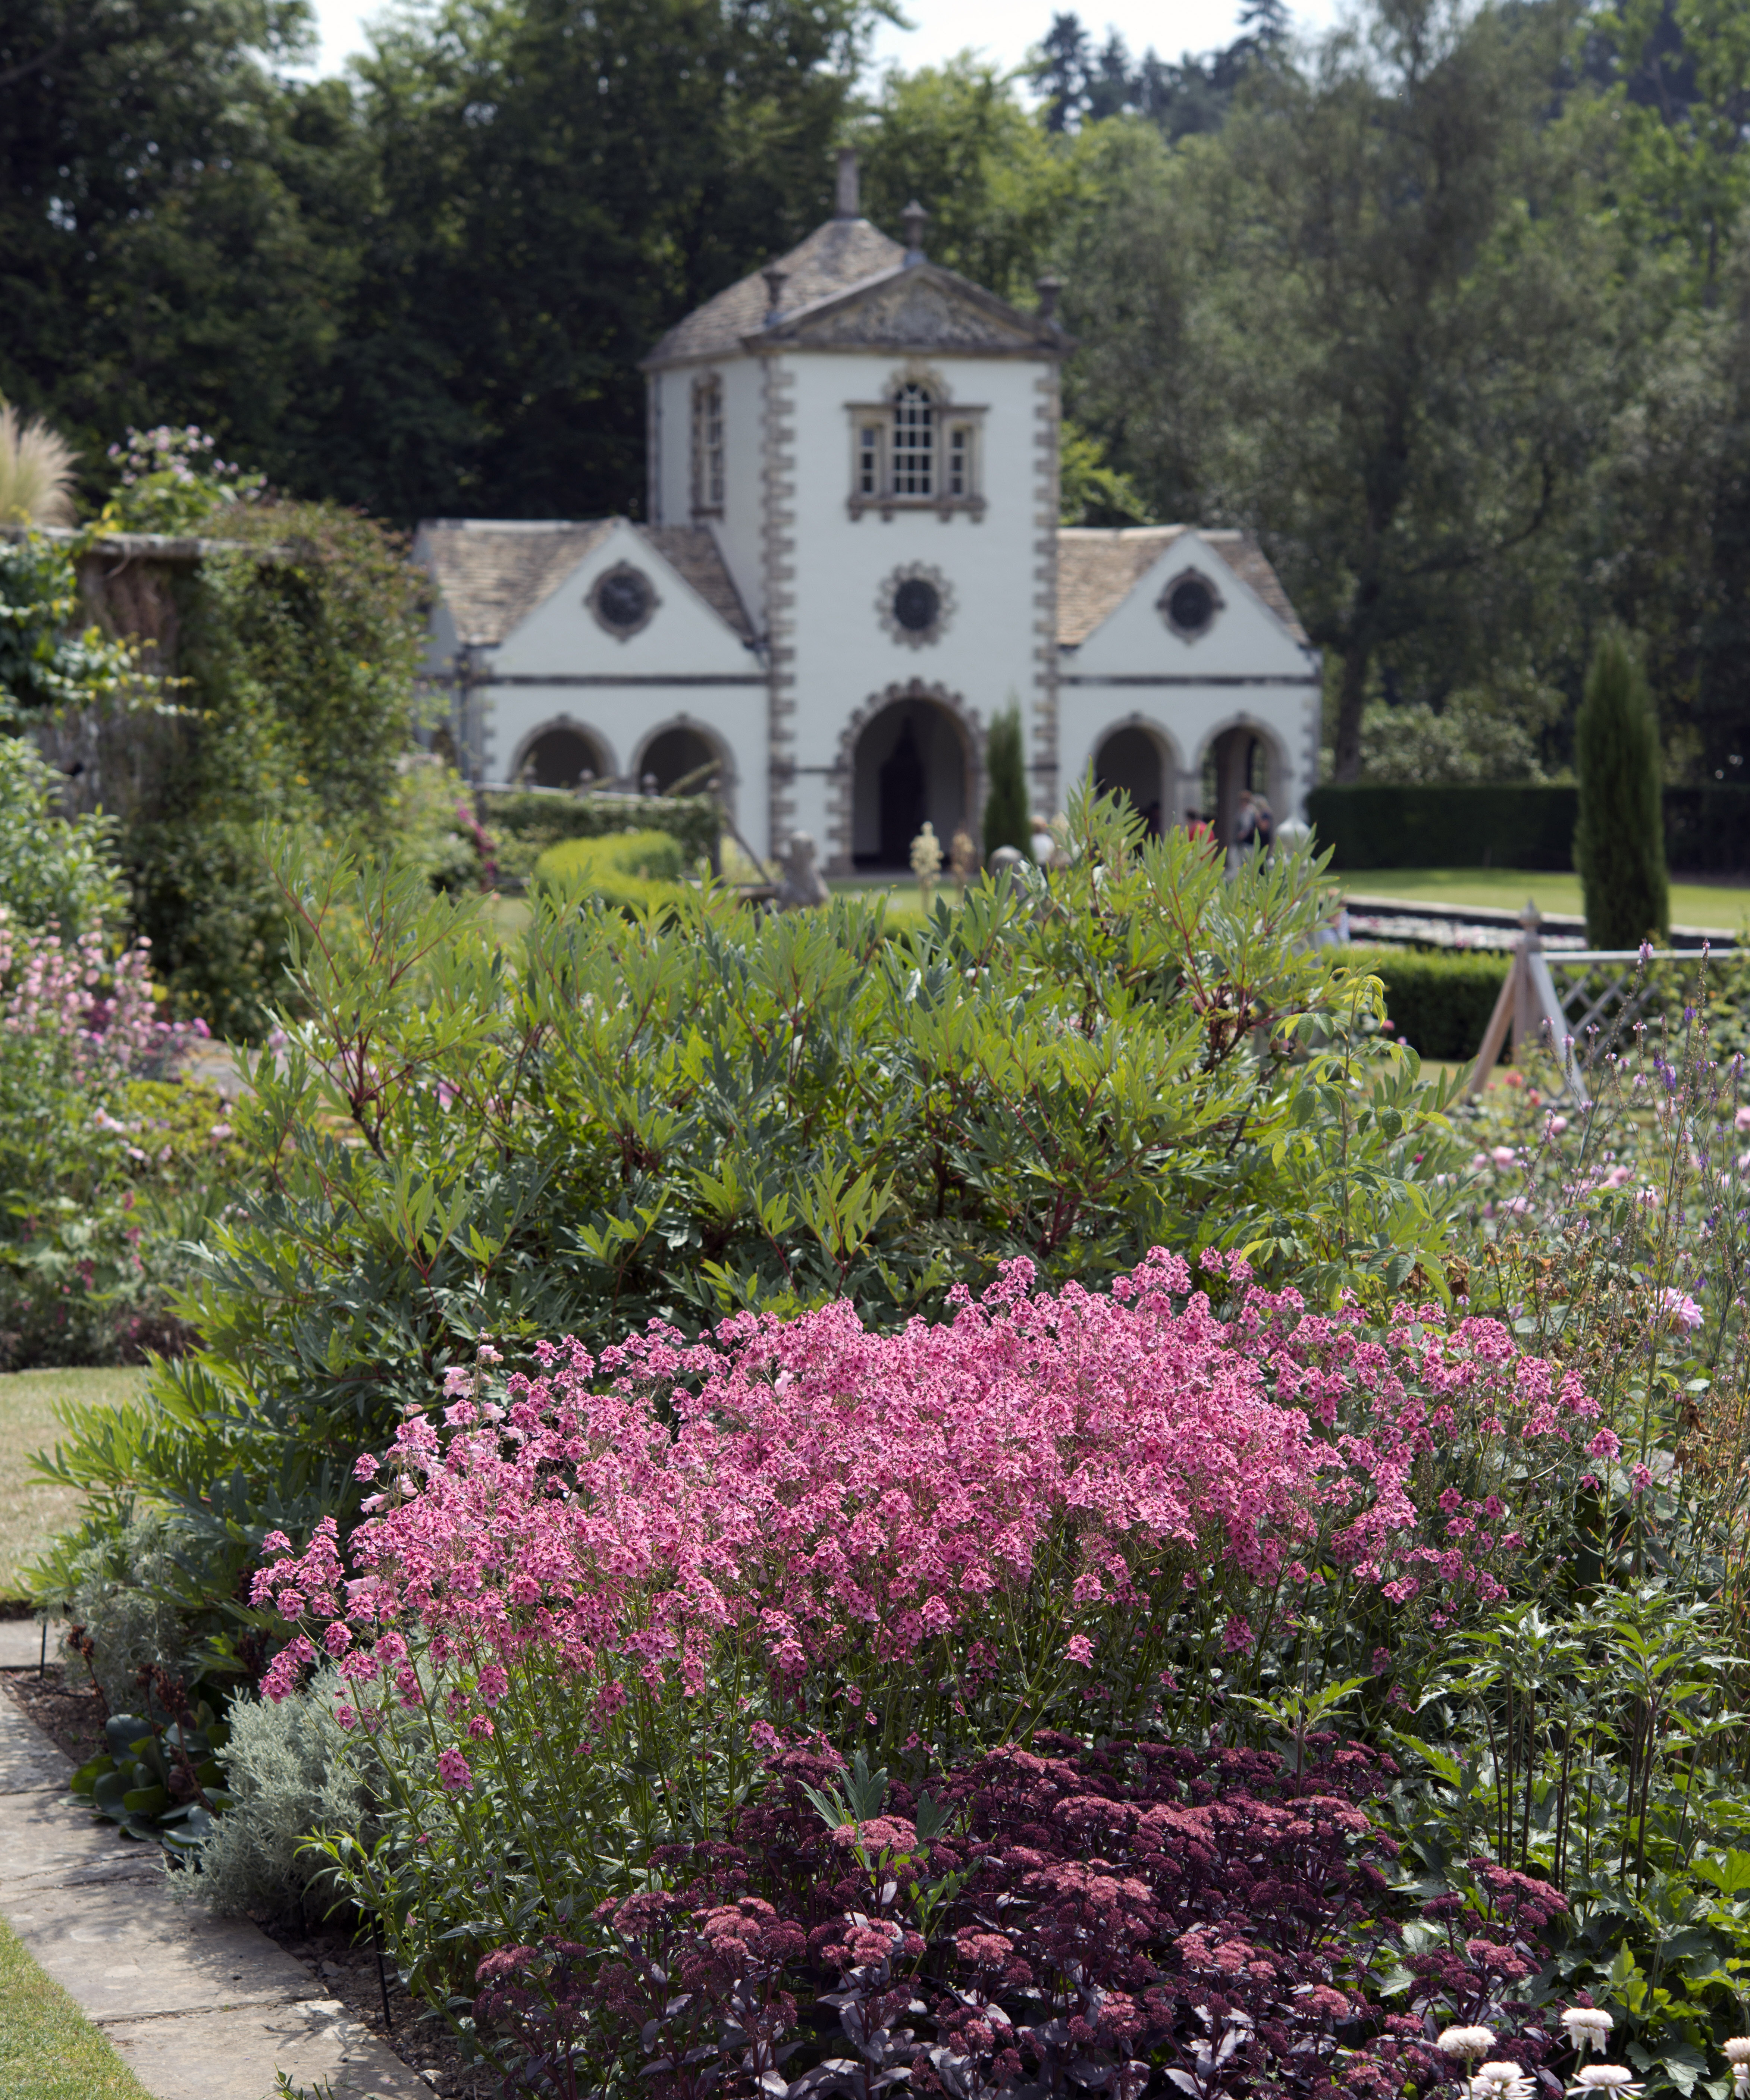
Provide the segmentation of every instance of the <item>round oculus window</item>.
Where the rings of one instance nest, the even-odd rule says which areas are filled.
[[[899,626],[910,633],[923,634],[936,624],[941,611],[941,593],[937,585],[926,578],[915,576],[903,580],[894,592],[893,615]]]
[[[602,580],[595,594],[595,608],[601,620],[611,629],[628,630],[637,628],[647,618],[653,602],[653,590],[647,579],[634,569],[621,568],[612,571]]]
[[[1179,579],[1170,589],[1167,602],[1167,613],[1172,625],[1184,633],[1196,634],[1210,626],[1216,610],[1214,596],[1209,584],[1201,576],[1188,575]]]

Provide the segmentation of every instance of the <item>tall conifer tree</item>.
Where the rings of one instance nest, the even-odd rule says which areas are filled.
[[[1030,850],[1029,813],[1021,721],[1018,708],[1012,706],[993,719],[987,743],[988,790],[983,818],[984,846],[986,860],[999,848],[1009,845],[1025,854]]]
[[[1626,948],[1669,934],[1668,880],[1663,840],[1660,747],[1645,675],[1634,653],[1620,634],[1611,633],[1600,641],[1593,659],[1575,731],[1580,810],[1573,853],[1583,888],[1588,940],[1598,948]]]

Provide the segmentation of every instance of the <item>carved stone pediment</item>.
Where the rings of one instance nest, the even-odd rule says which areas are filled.
[[[994,299],[974,298],[932,274],[914,269],[893,280],[834,303],[828,311],[799,316],[792,327],[777,331],[796,342],[810,346],[913,352],[953,351],[1016,352],[1046,347],[1047,333]]]

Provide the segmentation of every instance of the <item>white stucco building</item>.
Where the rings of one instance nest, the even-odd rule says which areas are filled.
[[[1067,349],[1045,281],[1038,311],[1024,313],[926,258],[921,211],[908,211],[904,245],[859,215],[854,158],[841,156],[837,214],[782,259],[722,293],[672,329],[648,357],[648,523],[428,521],[416,542],[439,587],[430,671],[452,692],[452,735],[466,767],[486,783],[675,781],[713,771],[743,837],[771,852],[798,828],[814,836],[829,871],[898,865],[925,817],[943,840],[979,827],[987,725],[1012,703],[1023,712],[1035,809],[1049,814],[1088,771],[1164,825],[1200,808],[1225,827],[1242,787],[1266,792],[1279,816],[1298,811],[1317,765],[1319,667],[1274,573],[1243,535],[1175,526],[1114,532],[1058,527],[1059,365]]]

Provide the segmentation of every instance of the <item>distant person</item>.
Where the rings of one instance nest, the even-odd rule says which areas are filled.
[[[1213,857],[1218,850],[1213,824],[1195,808],[1188,808],[1185,813],[1184,823],[1188,838],[1194,843],[1201,845]]]
[[[1254,839],[1267,853],[1274,845],[1276,828],[1273,814],[1267,800],[1260,795],[1254,798]]]
[[[1259,811],[1257,801],[1250,791],[1244,791],[1239,797],[1231,844],[1242,852],[1252,845],[1258,838]]]

